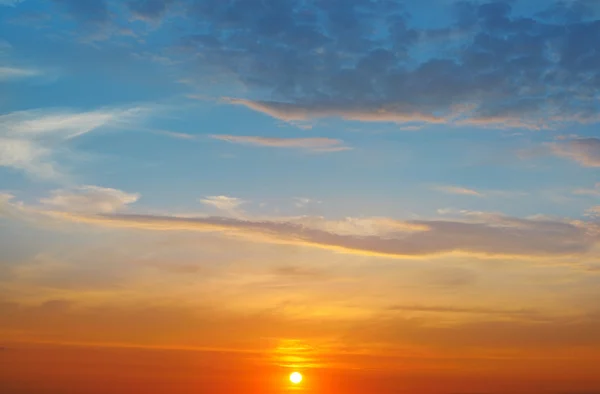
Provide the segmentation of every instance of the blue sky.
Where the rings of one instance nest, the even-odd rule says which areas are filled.
[[[59,300],[109,306],[124,294],[150,304],[158,287],[173,299],[192,303],[200,291],[210,292],[234,314],[242,310],[241,294],[252,291],[249,309],[269,309],[286,302],[316,302],[322,313],[362,321],[375,305],[405,304],[397,310],[429,312],[459,308],[508,308],[517,296],[521,304],[567,321],[576,311],[597,324],[598,260],[600,201],[599,71],[600,5],[597,1],[307,0],[0,0],[0,271],[8,274],[0,280],[1,300],[30,305]],[[366,293],[351,302],[325,303],[331,292],[318,286],[324,281],[350,299],[360,287],[356,278],[367,278]],[[264,279],[293,287],[293,301],[262,287]],[[411,293],[397,288],[392,279],[420,282],[424,287]],[[55,335],[41,327],[15,327],[41,339]],[[549,306],[549,289],[563,289],[566,297]],[[427,286],[434,282],[450,283],[452,296]],[[569,338],[558,335],[555,346],[570,346]],[[291,283],[297,278],[312,278],[319,283]],[[457,320],[467,332],[472,321]],[[489,260],[498,261],[500,268],[490,268]],[[598,336],[589,340],[600,347]]]
[[[258,214],[382,217],[405,219],[432,219],[451,211],[495,212],[517,217],[540,215],[586,220],[597,201],[598,140],[596,136],[594,51],[583,38],[595,33],[594,2],[425,2],[367,1],[335,2],[254,1],[232,2],[204,1],[27,1],[4,1],[2,8],[0,59],[2,64],[3,189],[31,202],[59,189],[66,192],[88,184],[142,195],[137,205],[147,211],[202,211],[197,201],[207,195],[237,198]],[[312,200],[312,212],[299,210],[297,199]]]
[[[50,150],[64,150],[65,156],[52,158],[70,182],[100,184],[123,189],[128,186],[145,195],[145,204],[165,208],[169,202],[157,189],[171,189],[170,198],[192,210],[199,195],[234,195],[254,199],[289,199],[299,196],[317,199],[335,216],[354,215],[355,209],[365,215],[433,215],[440,208],[495,210],[517,215],[552,214],[581,217],[592,201],[570,195],[573,189],[594,187],[596,172],[592,166],[557,157],[553,143],[568,147],[573,138],[594,137],[595,128],[589,100],[562,98],[590,77],[583,61],[555,60],[548,51],[581,51],[572,56],[586,59],[587,47],[571,49],[564,43],[594,26],[583,19],[595,7],[590,3],[493,3],[485,4],[430,1],[404,5],[397,2],[351,3],[245,2],[228,7],[222,2],[157,1],[153,2],[5,1],[2,11],[2,110],[5,115],[21,111],[76,115],[142,108],[146,111],[120,124],[100,124],[85,135],[55,144]],[[322,144],[312,138],[328,138],[336,149],[277,147],[230,143],[210,138],[215,135],[302,139],[297,144]],[[42,182],[48,188],[62,185],[55,175],[40,177],[6,164],[2,170],[9,190]],[[499,189],[519,194],[519,205],[499,194],[477,199],[470,195],[441,195],[438,188],[447,186],[483,191]],[[568,73],[576,85],[562,77],[552,84],[540,85],[541,73]],[[302,112],[302,116],[269,112],[268,106],[280,102]],[[576,26],[568,38],[559,35],[566,17]],[[251,102],[268,101],[265,108],[252,107]],[[381,78],[400,85],[392,91]],[[555,96],[556,106],[547,106],[549,94]],[[270,18],[292,24],[261,23]],[[376,115],[385,107],[393,118]],[[521,35],[532,41],[518,47]],[[595,161],[597,148],[592,145],[590,154]]]

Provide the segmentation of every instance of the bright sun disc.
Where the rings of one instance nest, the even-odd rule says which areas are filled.
[[[299,384],[302,380],[303,379],[301,374],[298,372],[293,372],[290,376],[290,381],[294,384]]]

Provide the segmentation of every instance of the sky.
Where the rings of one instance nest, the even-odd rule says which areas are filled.
[[[507,393],[580,394],[600,391],[600,335],[600,51],[600,3],[594,0],[472,0],[0,0],[0,391],[21,394],[176,393],[460,394]],[[305,375],[302,384],[292,386],[287,377],[295,370]]]

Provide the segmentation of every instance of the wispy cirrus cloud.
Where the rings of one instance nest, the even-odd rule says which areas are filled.
[[[43,71],[31,68],[27,68],[4,66],[0,66],[0,82],[19,80],[43,75]]]
[[[448,194],[462,195],[467,196],[477,197],[496,198],[513,198],[522,197],[529,194],[526,192],[514,190],[480,190],[472,188],[469,188],[457,185],[435,185],[437,186],[432,186],[432,190]]]
[[[65,174],[57,159],[56,151],[69,152],[66,148],[68,141],[79,136],[104,127],[111,127],[129,123],[136,119],[145,113],[145,108],[138,107],[124,109],[116,108],[85,112],[79,112],[60,110],[35,110],[15,112],[0,116],[0,166],[11,168],[39,178],[54,179],[62,178]]]
[[[444,193],[462,195],[472,196],[479,197],[483,197],[485,194],[476,190],[459,186],[446,185],[437,186],[433,187],[433,189]]]
[[[317,152],[334,152],[348,150],[352,148],[345,146],[343,141],[335,139],[325,138],[287,138],[271,137],[249,136],[219,135],[210,135],[211,138],[237,144],[241,144],[254,146],[280,148],[301,149]]]
[[[170,137],[176,139],[192,141],[197,139],[197,137],[193,135],[185,133],[171,131],[165,130],[155,130],[149,129],[148,131],[154,134],[161,135],[168,137]]]
[[[89,132],[100,127],[121,121],[125,121],[129,117],[137,116],[143,109],[138,107],[129,109],[112,109],[84,112],[62,111],[44,111],[40,110],[16,112],[0,117],[0,124],[7,130],[6,134],[12,136],[31,136],[35,137],[56,136],[66,139],[70,139]]]

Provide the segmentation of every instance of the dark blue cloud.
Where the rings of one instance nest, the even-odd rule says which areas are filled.
[[[105,0],[51,0],[65,8],[68,13],[74,17],[80,20],[88,23],[101,24],[107,23],[110,19],[110,15],[107,3]]]
[[[360,0],[342,1],[299,1],[265,0],[228,1],[205,0],[189,2],[188,9],[196,29],[203,33],[189,36],[183,41],[188,50],[202,58],[198,68],[204,73],[207,66],[236,77],[265,98],[297,106],[310,116],[312,108],[331,109],[332,114],[360,109],[364,112],[417,113],[416,121],[428,115],[474,123],[503,122],[533,125],[563,120],[592,121],[597,107],[593,100],[600,76],[597,72],[600,60],[593,45],[600,37],[600,21],[582,19],[583,12],[590,7],[584,2],[554,3],[544,11],[532,16],[515,15],[511,2],[499,1],[484,3],[458,2],[447,12],[451,17],[445,27],[432,29],[414,22],[418,18],[410,15],[400,2]]]
[[[586,1],[558,1],[552,4],[545,10],[537,14],[538,17],[549,21],[563,23],[573,23],[583,21],[586,17],[590,17],[594,16],[593,0]]]
[[[236,101],[274,116],[304,118],[329,115],[373,120],[428,121],[479,124],[496,124],[535,127],[561,122],[596,122],[599,111],[600,55],[595,44],[600,41],[600,20],[595,19],[595,2],[587,0],[554,2],[523,14],[515,1],[461,1],[448,4],[437,0],[422,0],[432,6],[415,9],[397,0],[131,0],[126,3],[130,14],[148,20],[160,20],[175,4],[178,11],[177,25],[164,26],[183,59],[187,56],[186,71],[193,70],[191,78],[222,76],[236,79],[248,88],[250,101]],[[55,0],[83,20],[98,23],[111,17],[104,1]]]

